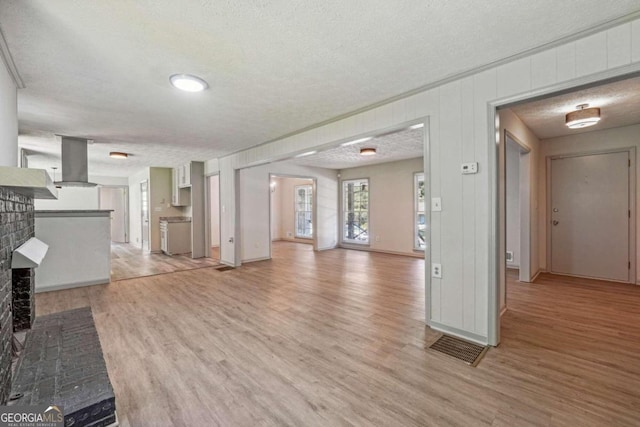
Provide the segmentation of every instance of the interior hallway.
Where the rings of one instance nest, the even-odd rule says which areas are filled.
[[[189,255],[179,255],[169,256],[163,253],[148,253],[133,245],[124,243],[111,243],[111,282],[115,281],[134,278],[194,269],[219,265],[218,259],[206,258],[191,259]]]
[[[502,345],[489,351],[476,369],[425,348],[440,335],[424,326],[424,261],[415,258],[339,249],[315,253],[309,245],[281,242],[273,243],[274,260],[252,263],[227,272],[207,268],[84,288],[37,294],[38,315],[91,304],[115,392],[121,426],[155,425],[159,419],[170,425],[396,425],[400,426],[451,425],[636,425],[640,424],[640,287],[544,276],[535,284],[518,284],[512,276],[508,284],[509,311],[503,317]]]

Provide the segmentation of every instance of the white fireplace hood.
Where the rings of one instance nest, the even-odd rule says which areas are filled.
[[[57,199],[57,190],[47,172],[43,169],[35,169],[12,167],[0,167],[0,187],[5,187],[15,192],[29,196],[38,199]]]
[[[34,237],[32,237],[25,243],[13,251],[11,269],[27,268],[35,268],[39,266],[47,253],[49,246],[45,243]]]

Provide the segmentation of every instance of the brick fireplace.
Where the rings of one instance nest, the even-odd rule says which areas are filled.
[[[11,389],[12,365],[12,335],[14,331],[30,328],[35,317],[34,286],[34,276],[33,269],[11,269],[11,260],[13,251],[34,236],[34,206],[32,197],[17,193],[7,187],[0,187],[0,336],[1,340],[0,357],[0,405],[6,404]]]

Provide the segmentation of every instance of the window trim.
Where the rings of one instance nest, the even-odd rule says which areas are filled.
[[[314,210],[313,205],[313,196],[314,198],[313,185],[311,184],[303,184],[299,185],[294,185],[294,196],[293,200],[294,204],[294,238],[299,239],[307,239],[312,240],[314,237],[314,231],[313,214]],[[311,230],[311,234],[308,236],[304,236],[298,235],[298,222],[297,224],[298,216],[298,200],[297,200],[299,188],[305,188],[305,191],[309,191],[311,195],[311,223],[312,225]]]
[[[341,244],[363,246],[370,246],[371,226],[371,218],[370,214],[371,208],[371,181],[369,177],[363,177],[361,178],[355,178],[345,179],[340,181],[340,214],[339,235]],[[345,184],[351,182],[365,181],[366,179],[368,190],[367,219],[368,223],[367,236],[367,241],[361,241],[348,239],[344,237],[345,208],[344,187]]]
[[[423,171],[418,171],[413,174],[413,251],[425,252],[426,244],[425,242],[425,248],[418,246],[418,222],[417,220],[419,211],[418,210],[418,197],[417,193],[418,187],[418,178],[421,174],[426,187],[426,177]],[[427,210],[426,189],[425,191],[425,202],[424,211],[421,211],[425,217],[425,227],[426,225],[426,214]]]

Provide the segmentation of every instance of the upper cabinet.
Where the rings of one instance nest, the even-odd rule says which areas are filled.
[[[183,182],[185,182],[184,173],[184,168],[182,167],[172,168],[172,200],[171,204],[174,206],[189,206],[191,202],[190,188],[182,185]],[[188,181],[191,181],[190,176]]]
[[[191,186],[191,163],[188,163],[177,168],[178,170],[178,176],[179,180],[178,183],[178,187],[183,188]]]

